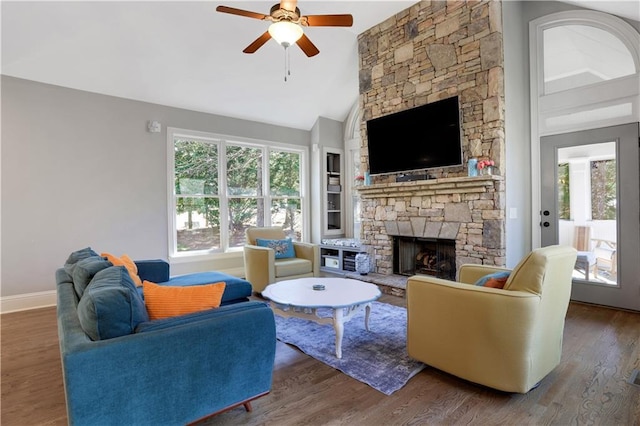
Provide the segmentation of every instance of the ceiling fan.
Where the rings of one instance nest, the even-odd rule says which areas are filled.
[[[250,54],[255,52],[271,38],[275,40],[286,49],[295,42],[309,58],[316,55],[320,52],[304,33],[302,26],[337,26],[350,27],[353,23],[353,17],[349,14],[321,15],[310,15],[302,16],[297,6],[297,0],[283,0],[272,6],[268,15],[225,6],[217,6],[216,11],[272,22],[268,30],[245,48],[242,52]]]

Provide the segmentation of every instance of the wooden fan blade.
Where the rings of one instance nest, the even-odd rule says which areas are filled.
[[[255,52],[256,51],[270,39],[271,39],[271,36],[267,30],[265,33],[264,33],[248,46],[242,52],[250,54]]]
[[[320,52],[317,48],[304,33],[299,40],[296,42],[298,45],[308,57],[311,57],[316,55]]]
[[[297,4],[297,0],[281,0],[280,3],[280,8],[294,12],[296,11]]]
[[[349,27],[353,25],[353,19],[352,15],[348,14],[340,14],[338,15],[309,15],[304,17],[303,21],[306,21],[306,25],[311,26],[340,26]]]
[[[226,13],[247,17],[262,20],[266,19],[267,15],[235,8],[224,6],[218,6],[215,11]]]

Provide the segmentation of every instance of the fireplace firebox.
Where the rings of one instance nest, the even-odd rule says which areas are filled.
[[[455,280],[456,270],[455,240],[395,236],[393,239],[393,273],[406,276],[419,275],[429,275],[445,279]]]

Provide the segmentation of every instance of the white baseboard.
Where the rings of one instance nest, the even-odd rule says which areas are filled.
[[[56,291],[52,289],[52,291],[39,292],[3,297],[0,298],[0,313],[4,314],[5,313],[21,311],[46,307],[55,306],[57,302]]]

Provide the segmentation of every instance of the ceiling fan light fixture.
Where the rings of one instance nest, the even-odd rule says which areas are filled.
[[[268,31],[272,38],[281,45],[285,47],[288,47],[297,42],[303,34],[303,29],[298,25],[288,21],[281,21],[272,23],[269,27]]]

